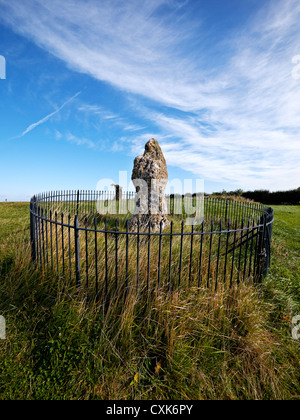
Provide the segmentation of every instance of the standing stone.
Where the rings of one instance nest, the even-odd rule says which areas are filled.
[[[168,227],[169,223],[167,216],[167,205],[164,191],[168,181],[168,176],[167,165],[163,153],[156,139],[152,138],[146,144],[144,154],[135,158],[134,162],[134,166],[131,179],[136,189],[136,198],[134,215],[130,221],[129,226],[130,230],[136,230],[139,219],[141,229],[148,228],[150,220],[152,230],[160,230],[160,222],[162,222],[162,228]]]

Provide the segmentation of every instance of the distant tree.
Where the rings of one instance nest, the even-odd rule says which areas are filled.
[[[281,191],[271,192],[268,190],[261,190],[249,191],[242,193],[243,197],[248,198],[261,203],[273,205],[288,204],[296,205],[300,203],[300,188],[296,189],[287,191]]]
[[[242,196],[243,192],[243,190],[242,189],[238,189],[234,192],[237,194],[235,195]]]

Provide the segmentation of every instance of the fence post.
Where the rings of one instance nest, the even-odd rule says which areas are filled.
[[[79,237],[79,231],[78,216],[76,213],[75,218],[74,228],[75,238],[75,262],[76,282],[76,286],[79,287],[81,283],[80,268],[80,256]]]
[[[273,222],[272,224],[274,214],[274,210],[269,207],[261,217],[260,224],[263,225],[260,230],[259,237],[259,243],[258,252],[259,250],[258,259],[258,279],[260,283],[262,276],[267,275],[270,264],[271,246],[272,228]]]
[[[257,262],[257,274],[258,282],[260,283],[262,279],[262,276],[266,274],[267,259],[267,255],[265,247],[265,243],[266,221],[266,216],[267,215],[263,214],[260,219],[260,225],[261,225],[259,233],[258,249]]]
[[[273,222],[272,224],[274,214],[274,210],[273,209],[269,207],[266,211],[265,216],[265,221],[266,227],[265,225],[264,240],[264,247],[266,254],[266,258],[265,265],[263,270],[263,274],[265,275],[269,272],[268,271],[270,265],[271,247],[272,230]]]
[[[36,260],[36,248],[35,229],[35,217],[33,213],[35,210],[35,203],[36,199],[35,196],[34,196],[30,203],[30,227],[31,247],[31,257],[33,262],[37,261]]]

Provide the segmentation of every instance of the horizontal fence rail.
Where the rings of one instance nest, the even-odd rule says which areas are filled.
[[[134,209],[135,199],[135,192],[122,193],[117,197],[112,193],[105,191],[57,191],[37,195],[32,198],[30,204],[31,238],[31,256],[41,270],[54,272],[65,287],[72,286],[82,287],[99,298],[106,300],[114,295],[132,292],[149,292],[161,288],[168,291],[192,287],[204,287],[213,289],[228,288],[245,281],[256,283],[261,281],[269,269],[273,216],[273,210],[257,203],[228,200],[218,198],[204,197],[204,216],[202,222],[195,226],[188,226],[180,219],[185,217],[183,197],[171,195],[166,197],[168,205],[170,225],[164,230],[161,223],[159,231],[152,231],[150,222],[148,227],[143,228],[138,225],[135,231],[129,231],[130,209]],[[97,203],[116,200],[116,215],[98,214]],[[182,214],[176,214],[175,209],[179,205],[183,210]],[[196,199],[191,195],[190,200]]]
[[[107,208],[107,212],[113,208],[109,203],[115,203],[115,214],[122,214],[133,213],[135,204],[135,199],[136,193],[132,191],[123,192],[117,195],[111,191],[97,191],[69,190],[67,191],[56,191],[47,193],[39,194],[33,198],[44,211],[49,211],[61,213],[88,215],[97,212],[97,205],[101,204],[102,209]],[[225,220],[229,220],[237,219],[241,220],[264,214],[266,207],[259,203],[236,201],[229,199],[219,198],[204,196],[204,218],[211,218],[215,216],[221,217]],[[168,214],[181,217],[186,215],[184,210],[185,204],[192,203],[195,199],[195,195],[189,194],[182,195],[174,194],[166,195]]]

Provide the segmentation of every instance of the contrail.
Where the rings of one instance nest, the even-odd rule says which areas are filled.
[[[59,112],[69,103],[77,97],[81,92],[82,91],[78,92],[64,103],[55,111],[51,113],[37,122],[32,124],[26,128],[26,130],[22,132],[23,133],[15,137],[13,137],[13,139],[22,137],[31,131],[38,126],[44,123],[50,119],[53,116]]]

